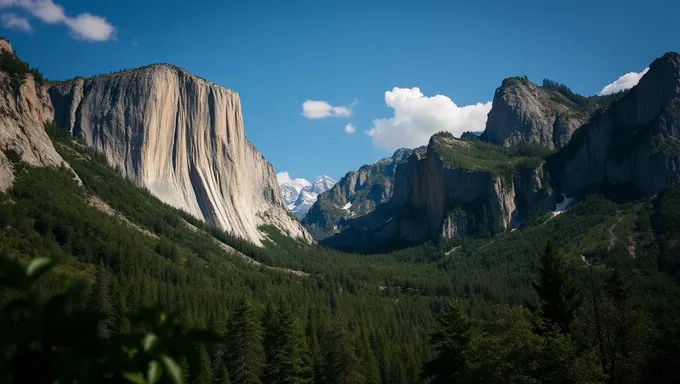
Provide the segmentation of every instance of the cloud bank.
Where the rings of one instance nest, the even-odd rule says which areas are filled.
[[[352,102],[349,106],[333,106],[326,101],[312,100],[307,100],[302,105],[302,112],[301,114],[309,119],[320,119],[330,117],[337,117],[346,118],[352,116],[352,109],[356,104],[356,100]]]
[[[392,151],[402,147],[407,147],[411,148],[427,144],[431,136],[438,131],[448,131],[459,137],[464,131],[484,131],[487,117],[492,105],[492,102],[480,103],[459,107],[449,97],[442,95],[424,96],[419,88],[400,88],[396,87],[391,91],[385,92],[385,103],[395,111],[393,117],[384,119],[375,119],[370,130],[366,131],[367,135],[371,137],[374,146]]]
[[[72,36],[76,39],[95,42],[106,41],[115,39],[116,30],[114,26],[107,22],[104,17],[93,15],[89,13],[84,13],[71,17],[67,16],[63,6],[55,3],[51,0],[0,0],[0,8],[20,8],[46,24],[62,24],[68,27]],[[21,29],[27,32],[33,31],[27,19],[15,16],[13,28]],[[9,20],[13,14],[9,13],[2,16],[2,21],[4,26],[8,27],[5,19]],[[17,19],[23,19],[23,21],[15,20]]]
[[[607,85],[597,94],[601,96],[610,94],[629,89],[635,86],[639,81],[642,77],[650,68],[645,68],[644,70],[638,73],[636,72],[630,72],[625,74],[620,77],[615,81]]]

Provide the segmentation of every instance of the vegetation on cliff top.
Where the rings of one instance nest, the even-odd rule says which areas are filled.
[[[519,167],[536,168],[542,164],[544,158],[550,154],[550,150],[539,145],[529,144],[524,144],[508,147],[497,145],[480,140],[472,135],[468,135],[464,138],[460,139],[455,138],[450,132],[439,132],[432,137],[431,144],[432,150],[447,164],[460,169],[489,173],[495,176],[512,176]]]

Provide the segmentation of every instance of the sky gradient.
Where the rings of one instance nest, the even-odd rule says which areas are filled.
[[[470,2],[448,1],[324,1],[200,1],[168,1],[0,0],[0,27],[22,59],[39,68],[50,80],[92,75],[159,62],[171,63],[241,94],[246,135],[279,172],[286,171],[293,177],[312,179],[325,173],[337,180],[348,171],[388,155],[397,145],[421,145],[434,130],[482,129],[495,90],[504,77],[525,75],[538,84],[546,77],[564,83],[582,95],[596,94],[628,72],[642,73],[655,58],[668,51],[680,51],[679,2],[655,0],[603,1],[538,1],[533,0]],[[633,84],[639,75],[630,74],[617,84]]]

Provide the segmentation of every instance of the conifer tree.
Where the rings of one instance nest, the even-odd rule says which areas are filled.
[[[227,369],[229,373],[229,379],[232,384],[245,384],[260,383],[259,378],[262,370],[263,358],[260,327],[251,301],[247,296],[243,296],[238,303],[229,323],[227,338],[227,353],[226,357]]]
[[[323,359],[323,382],[331,384],[345,384],[364,383],[364,378],[358,369],[358,363],[356,355],[354,354],[353,347],[346,328],[346,320],[342,314],[338,313],[335,317],[331,328],[324,338]]]
[[[439,317],[437,330],[431,335],[430,341],[436,353],[435,358],[425,364],[421,373],[423,379],[431,379],[431,383],[452,383],[461,382],[466,370],[466,351],[468,350],[471,336],[472,321],[470,320],[465,312],[463,305],[460,301],[454,301],[449,303],[448,311]]]
[[[603,324],[601,328],[603,333],[604,347],[603,354],[607,357],[603,361],[607,361],[604,371],[608,374],[610,383],[630,383],[637,382],[641,373],[646,357],[646,336],[648,332],[645,321],[634,299],[632,290],[623,269],[619,263],[615,262],[605,282],[604,300],[602,304]]]
[[[264,346],[266,361],[266,365],[263,382],[268,383],[311,383],[311,370],[310,361],[304,336],[291,311],[285,304],[281,304],[277,311],[271,303],[267,307],[263,320],[264,328]]]
[[[90,307],[102,316],[102,317],[99,323],[99,335],[102,337],[109,337],[113,331],[114,323],[114,307],[111,298],[111,275],[106,265],[100,259],[96,272],[96,278],[90,298]]]
[[[557,327],[560,332],[565,333],[569,333],[570,327],[576,312],[583,303],[583,299],[581,295],[577,281],[570,276],[567,265],[550,241],[549,241],[541,258],[539,269],[539,282],[532,284],[539,297],[539,302],[536,310],[543,319],[546,326],[551,327]]]

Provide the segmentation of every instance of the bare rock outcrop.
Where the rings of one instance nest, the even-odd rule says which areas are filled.
[[[588,113],[558,92],[535,85],[526,78],[513,77],[505,79],[500,87],[496,89],[493,100],[492,107],[488,117],[485,134],[488,141],[503,145],[508,145],[526,142],[541,144],[549,148],[559,148],[566,144],[575,130],[588,120]]]
[[[25,63],[21,62],[13,53],[10,43],[6,40],[0,39],[0,59],[12,63],[12,72],[4,69],[0,72],[0,190],[5,192],[14,182],[13,163],[17,161],[22,161],[33,166],[57,166],[65,163],[61,157],[56,151],[44,128],[45,124],[51,122],[53,117],[53,112],[46,86],[36,81]]]
[[[261,245],[264,236],[258,228],[264,225],[273,225],[287,235],[309,242],[311,237],[298,221],[286,211],[272,166],[245,137],[239,97],[237,93],[209,82],[171,65],[159,64],[142,68],[85,79],[80,78],[55,84],[49,89],[56,124],[69,129],[75,137],[80,138],[96,151],[104,154],[111,165],[120,169],[124,175],[149,191],[164,202],[214,224],[231,233]]]

